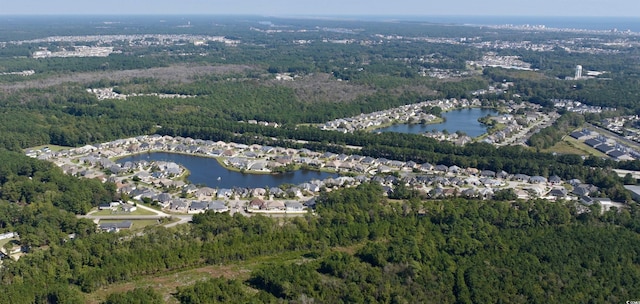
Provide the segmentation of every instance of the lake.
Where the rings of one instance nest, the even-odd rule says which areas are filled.
[[[118,160],[117,163],[123,163],[129,161],[167,161],[176,163],[181,165],[188,169],[191,173],[187,180],[194,184],[200,184],[215,188],[231,188],[235,187],[252,188],[276,187],[285,184],[293,184],[297,185],[303,183],[316,179],[321,180],[332,177],[338,177],[338,174],[317,171],[301,170],[279,174],[256,174],[242,173],[226,169],[218,163],[216,159],[202,156],[160,152],[148,153],[133,155]]]
[[[446,119],[444,122],[435,124],[399,124],[379,129],[374,130],[374,132],[392,132],[403,133],[420,134],[433,131],[434,130],[441,131],[446,130],[450,133],[455,133],[457,130],[465,133],[471,137],[477,137],[486,133],[487,127],[479,122],[478,119],[487,115],[497,116],[499,113],[493,109],[479,108],[466,108],[464,109],[458,109],[442,113],[442,117]]]

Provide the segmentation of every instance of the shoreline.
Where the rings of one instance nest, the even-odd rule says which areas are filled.
[[[208,158],[216,160],[220,166],[227,170],[244,174],[267,175],[279,175],[288,172],[272,172],[248,170],[243,170],[227,164],[224,161],[225,157],[218,157],[206,154],[198,154],[183,152],[160,150],[150,150],[108,158],[115,162],[124,158],[140,155],[156,153],[162,153],[177,154],[197,157]],[[301,170],[321,172],[340,173],[332,170],[323,170],[320,168],[307,167],[303,168],[298,163],[291,172]],[[177,164],[184,170],[184,173],[174,179],[183,180],[190,183],[188,179],[190,171],[181,164]]]

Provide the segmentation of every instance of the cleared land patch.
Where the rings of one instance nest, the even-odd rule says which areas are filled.
[[[168,82],[180,82],[187,83],[192,82],[195,76],[215,74],[219,74],[238,73],[257,69],[248,65],[225,65],[213,66],[209,65],[203,66],[175,65],[175,66],[141,69],[98,72],[75,73],[62,75],[55,75],[42,79],[24,81],[16,83],[0,84],[0,89],[7,91],[12,91],[29,88],[44,88],[59,85],[65,83],[86,83],[104,80],[122,81],[123,79],[142,78],[152,78]]]

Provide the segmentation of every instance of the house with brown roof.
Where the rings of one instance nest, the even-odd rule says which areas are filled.
[[[257,210],[265,209],[266,205],[265,201],[259,198],[255,198],[251,200],[248,205],[248,209]]]

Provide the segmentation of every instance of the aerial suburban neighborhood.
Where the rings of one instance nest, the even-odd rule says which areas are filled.
[[[59,1],[37,3],[5,2],[0,15],[0,304],[43,303],[97,304],[140,303],[634,303],[640,298],[640,69],[640,29],[635,2],[569,3],[547,0],[515,5],[488,1],[338,3],[300,1],[283,5],[273,1],[135,1],[111,3]]]
[[[116,183],[119,192],[134,200],[154,202],[167,211],[179,213],[196,213],[212,210],[216,212],[226,212],[234,208],[243,208],[248,212],[287,213],[306,212],[305,209],[321,191],[329,191],[343,187],[352,187],[364,182],[372,181],[381,184],[389,194],[400,183],[433,198],[458,196],[487,199],[492,198],[496,191],[512,188],[519,199],[542,198],[553,200],[575,200],[586,205],[592,204],[591,195],[598,193],[598,187],[575,180],[564,181],[557,176],[530,176],[513,172],[497,172],[437,164],[407,162],[354,155],[324,153],[286,148],[210,141],[168,136],[153,135],[122,139],[105,143],[58,151],[29,151],[27,155],[55,162],[68,174],[88,178],[93,178]],[[339,173],[340,177],[311,181],[285,188],[226,188],[196,187],[177,178],[185,174],[185,169],[176,163],[157,161],[148,161],[117,163],[114,159],[134,154],[160,152],[160,151],[187,154],[202,157],[212,157],[211,161],[219,161],[229,168],[249,173],[271,173],[275,168],[291,165],[301,165],[318,170],[326,170]],[[616,203],[599,198],[604,206],[616,206]]]

